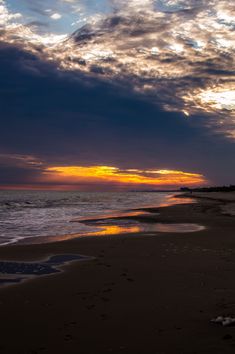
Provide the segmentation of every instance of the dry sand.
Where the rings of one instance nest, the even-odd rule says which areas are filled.
[[[0,260],[32,260],[41,259],[53,254],[81,254],[97,257],[89,262],[77,262],[64,267],[64,272],[54,275],[36,278],[22,284],[14,285],[0,289],[1,329],[0,354],[104,354],[108,353],[149,354],[200,354],[226,354],[235,352],[235,327],[225,327],[211,323],[211,319],[220,315],[235,315],[235,216],[221,214],[221,205],[227,205],[227,201],[220,196],[211,198],[205,194],[198,199],[197,204],[158,208],[160,215],[152,217],[160,222],[181,223],[196,223],[206,226],[205,230],[199,232],[179,234],[169,233],[134,234],[108,237],[91,237],[47,244],[0,247]]]
[[[233,215],[235,215],[235,192],[212,192],[210,193],[194,193],[195,197],[200,198],[204,198],[216,200],[219,200],[220,202],[221,211],[226,214]]]

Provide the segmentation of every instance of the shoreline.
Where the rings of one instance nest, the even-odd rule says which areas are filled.
[[[171,211],[177,210],[177,207],[186,206],[184,207],[191,206],[198,202],[188,195],[181,194],[171,195],[170,199],[178,198],[182,198],[186,200],[186,202],[167,205],[157,206],[158,207],[153,206],[138,208],[125,211],[125,210],[108,215],[109,214],[101,214],[97,217],[91,218],[89,217],[80,219],[80,218],[69,221],[73,223],[80,222],[94,222],[102,220],[112,220],[115,225],[115,221],[124,220],[138,221],[139,225],[146,223],[167,223],[184,222],[188,220],[187,217],[183,216],[179,213],[172,213]],[[2,250],[9,252],[14,250],[26,248],[35,248],[39,246],[55,245],[59,243],[76,242],[76,240],[95,240],[101,237],[98,232],[93,231],[89,233],[78,233],[44,236],[34,236],[20,239],[15,242],[0,245],[0,257],[4,256]],[[148,234],[148,232],[138,231],[136,232],[127,232],[119,234],[120,233],[102,235],[102,238],[117,237],[128,237],[132,236],[137,237],[142,234]],[[99,225],[94,225],[98,228],[103,226],[98,224]],[[159,233],[164,235],[164,231]],[[175,220],[176,216],[178,220]]]
[[[4,236],[4,242],[0,243],[0,247],[11,245],[25,244],[46,243],[57,242],[74,238],[79,237],[101,236],[107,234],[115,234],[130,233],[120,227],[118,230],[102,230],[102,225],[87,224],[91,221],[107,219],[108,220],[114,219],[117,220],[128,220],[127,216],[130,216],[129,220],[134,219],[131,217],[140,215],[140,217],[145,213],[150,213],[146,210],[150,209],[155,211],[159,207],[168,206],[186,203],[193,203],[192,199],[187,197],[182,202],[182,198],[178,198],[179,193],[175,194],[171,194],[166,195],[164,201],[157,201],[157,205],[149,205],[145,203],[140,203],[141,207],[137,206],[133,208],[116,210],[104,211],[103,213],[95,214],[93,217],[85,214],[84,216],[79,217],[74,217],[71,219],[67,218],[58,233],[51,227],[48,235],[46,231],[44,235],[34,235],[34,229],[32,232],[33,236],[24,236],[20,233],[16,232],[16,235],[12,238],[13,235],[9,235],[9,239]],[[66,232],[66,224],[68,225],[77,224],[77,227],[72,227],[73,231]],[[143,230],[135,230],[135,229],[129,232],[140,232]],[[83,225],[80,229],[79,224]],[[84,225],[86,229],[82,229]],[[114,221],[113,225],[115,225]]]
[[[124,215],[112,217],[112,215],[98,218],[86,218],[85,221],[114,220],[131,220],[139,222],[139,225],[146,223],[154,224],[161,223],[172,224],[179,223],[198,223],[198,221],[203,222],[203,226],[207,229],[214,223],[214,212],[216,212],[217,216],[222,214],[220,208],[221,204],[233,203],[233,201],[217,198],[212,198],[206,193],[194,193],[194,195],[183,193],[182,194],[172,195],[173,198],[182,198],[189,201],[184,203],[155,207],[146,207],[133,209],[125,217]],[[48,248],[53,248],[57,249],[60,243],[62,247],[66,244],[82,241],[93,242],[101,238],[107,239],[114,238],[125,238],[152,237],[152,235],[148,236],[149,233],[153,234],[153,232],[136,231],[138,232],[127,232],[119,234],[118,233],[99,236],[99,232],[92,232],[87,237],[87,234],[82,235],[79,233],[60,235],[57,236],[33,237],[22,239],[15,243],[4,244],[0,246],[0,259],[5,260],[17,260],[16,254],[19,248],[19,260],[23,260],[22,255],[26,253],[21,250],[27,249],[29,252],[38,250],[38,252],[33,252],[33,254],[46,250]],[[211,217],[200,214],[200,219],[195,211],[199,205],[204,209],[202,210],[213,209]],[[156,232],[155,234],[163,238],[165,234],[170,234],[170,237],[181,234],[177,232]],[[37,261],[37,259],[26,257],[31,261]],[[79,218],[74,220],[70,222],[80,222]],[[188,208],[192,210],[190,213],[185,212]],[[46,253],[45,257],[42,252],[42,254],[42,259],[49,255]],[[233,193],[234,201],[235,203],[235,193]],[[8,258],[11,253],[13,258]],[[52,252],[49,256],[54,254]],[[135,214],[137,210],[137,216]],[[222,215],[230,216],[225,214]],[[203,230],[197,231],[202,232]],[[213,204],[211,209],[211,204]]]
[[[63,271],[49,276],[38,277],[22,283],[0,288],[0,304],[2,319],[0,326],[2,337],[0,347],[4,354],[31,353],[86,354],[116,353],[141,354],[196,354],[227,354],[234,353],[235,341],[235,329],[212,324],[211,319],[220,316],[235,316],[235,286],[234,282],[235,266],[235,218],[221,213],[221,201],[203,198],[194,204],[183,204],[167,207],[157,208],[161,215],[152,216],[151,222],[186,222],[204,225],[205,229],[199,232],[185,233],[136,233],[117,236],[108,236],[71,239],[67,241],[33,245],[12,245],[0,247],[0,259],[16,261],[37,261],[53,255],[78,254],[96,258],[91,261],[69,263],[62,266]],[[11,340],[13,334],[15,341]]]

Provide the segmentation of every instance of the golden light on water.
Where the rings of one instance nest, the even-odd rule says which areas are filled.
[[[112,183],[138,185],[180,185],[185,184],[189,185],[196,184],[202,184],[206,182],[205,177],[200,174],[174,170],[150,170],[128,169],[124,170],[111,166],[56,166],[52,167],[48,167],[45,171],[43,175],[47,182],[74,183],[80,183],[84,182],[89,183]]]

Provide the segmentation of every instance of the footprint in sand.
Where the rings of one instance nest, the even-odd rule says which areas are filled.
[[[107,302],[111,300],[109,298],[101,297],[101,300],[105,302]]]
[[[132,282],[135,280],[131,278],[127,278],[127,281]]]
[[[104,288],[103,293],[108,293],[114,291],[110,288],[106,289],[105,290]]]
[[[101,314],[100,316],[102,320],[107,320],[108,319],[108,315],[106,314]]]
[[[96,307],[95,306],[93,303],[92,305],[88,305],[85,307],[89,310],[90,310]]]
[[[64,338],[65,341],[72,341],[73,340],[73,336],[70,334],[66,334]]]

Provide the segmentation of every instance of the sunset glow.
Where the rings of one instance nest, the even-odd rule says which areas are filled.
[[[108,183],[132,185],[173,186],[201,184],[206,182],[204,176],[200,174],[174,170],[145,170],[131,169],[123,170],[116,167],[106,166],[90,166],[86,167],[82,166],[58,166],[54,167],[48,167],[42,176],[47,182],[51,181],[63,183]]]

